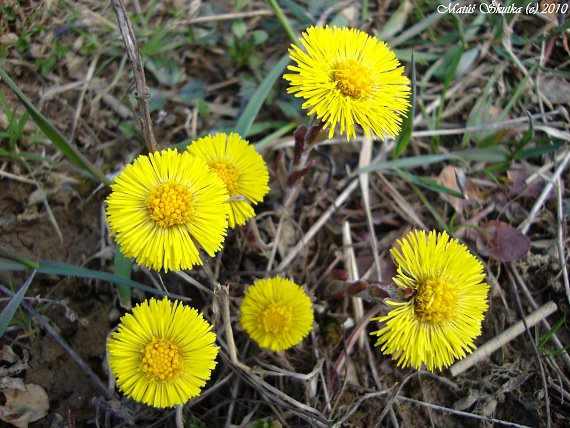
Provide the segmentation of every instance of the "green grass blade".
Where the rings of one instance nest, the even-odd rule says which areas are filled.
[[[139,289],[143,291],[162,296],[167,294],[163,291],[144,285],[132,280],[110,273],[97,271],[79,267],[66,263],[48,260],[32,261],[17,253],[0,247],[0,271],[24,271],[36,269],[37,273],[58,275],[63,276],[72,276],[84,278],[95,279],[111,282],[118,285],[124,285],[130,287]]]
[[[397,37],[391,40],[389,44],[390,48],[393,48],[411,39],[422,32],[441,19],[446,15],[442,14],[436,11],[423,19],[406,30]]]
[[[126,258],[120,250],[120,246],[116,244],[114,255],[114,270],[116,275],[123,278],[131,280],[132,264],[130,259]],[[130,310],[132,306],[131,299],[131,289],[128,285],[118,284],[117,287],[117,293],[121,304],[126,310]]]
[[[410,142],[413,130],[413,121],[415,116],[416,94],[416,75],[415,60],[412,53],[411,68],[411,93],[410,106],[406,118],[403,120],[401,132],[396,137],[395,142],[395,146],[392,157],[395,159],[405,150]]]
[[[297,36],[293,30],[287,18],[281,9],[276,0],[265,0],[273,10],[277,18],[280,22],[286,32],[293,43],[300,46],[300,43]]]
[[[258,113],[278,78],[281,76],[285,68],[290,61],[289,54],[287,53],[275,64],[272,70],[265,78],[248,103],[238,120],[234,131],[244,138],[246,138],[250,128],[256,118]]]
[[[110,185],[111,181],[93,164],[80,152],[66,140],[60,132],[54,127],[51,124],[31,102],[2,68],[0,66],[0,78],[6,82],[19,99],[38,126],[54,145],[59,150],[72,162],[79,167],[89,173],[95,178],[106,185]]]
[[[444,154],[426,155],[416,156],[374,163],[355,171],[355,174],[399,168],[412,168],[440,162],[451,159],[481,162],[486,162],[493,163],[505,161],[509,159],[509,154],[503,147],[491,147],[483,149],[469,149],[452,152]]]
[[[35,269],[38,267],[38,263],[34,261],[29,259],[18,253],[9,250],[3,247],[0,247],[0,270],[24,270]]]
[[[0,314],[0,336],[2,336],[9,324],[17,310],[27,291],[34,277],[35,277],[36,272],[35,269],[27,280],[18,291],[10,300],[6,306]]]
[[[556,332],[561,326],[565,323],[566,319],[564,316],[563,318],[559,319],[556,323],[546,334],[541,340],[537,346],[537,347],[540,351],[544,346]]]
[[[433,181],[420,177],[402,169],[398,169],[398,174],[409,182],[411,182],[434,192],[447,194],[456,198],[465,199],[464,195],[457,191],[444,186],[440,185]]]
[[[166,293],[162,291],[119,276],[111,273],[97,271],[79,267],[66,263],[47,260],[40,260],[38,263],[38,273],[80,277],[112,282],[118,285],[123,285],[139,289],[153,294],[157,294],[163,297]]]
[[[523,159],[531,158],[540,156],[557,151],[563,146],[563,143],[556,143],[551,145],[543,145],[527,149],[522,150],[516,153],[513,158],[518,160]]]

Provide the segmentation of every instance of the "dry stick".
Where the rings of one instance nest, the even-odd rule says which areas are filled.
[[[367,225],[370,236],[370,240],[372,249],[373,259],[377,272],[377,280],[382,282],[382,276],[379,258],[377,237],[374,232],[374,228],[370,204],[369,172],[359,174],[359,180],[361,188],[362,199],[366,215]],[[372,141],[370,138],[366,138],[362,141],[359,159],[359,169],[369,165],[372,157]]]
[[[560,176],[555,181],[556,198],[557,206],[557,242],[558,254],[562,272],[562,277],[568,301],[570,304],[570,286],[566,261],[564,243],[564,236],[563,223],[565,219],[563,211],[563,205],[561,183]]]
[[[84,84],[80,92],[78,101],[76,106],[75,113],[72,124],[72,128],[69,136],[67,141],[71,142],[74,140],[79,120],[83,107],[85,96],[94,75],[96,67],[99,61],[100,56],[100,52],[98,51],[92,60],[88,70],[86,79]]]
[[[479,420],[516,428],[531,428],[528,426],[519,424],[479,415],[467,412],[452,409],[432,404],[401,396],[397,396],[397,399],[403,401],[414,404],[430,408],[431,409],[469,418],[477,419]]]
[[[546,427],[550,428],[551,424],[550,403],[548,389],[548,385],[544,368],[540,355],[535,342],[524,317],[522,319],[525,330],[529,337],[535,356],[537,364],[539,368],[543,384],[544,394],[544,401],[546,417]],[[517,285],[510,270],[509,270],[507,264],[507,272],[515,298],[518,310],[521,316],[524,316],[524,312],[521,303]]]
[[[350,280],[355,280],[360,278],[356,261],[352,240],[350,223],[346,220],[342,225],[342,237],[344,250],[345,268],[348,271]],[[355,321],[358,322],[364,317],[364,311],[363,300],[358,297],[351,296],[351,301],[354,308],[354,313]],[[358,336],[358,343],[360,348],[363,348],[366,337],[363,329]]]
[[[73,349],[55,330],[46,320],[27,303],[22,300],[19,305],[40,323],[40,324],[54,339],[69,355],[76,363],[87,375],[104,395],[106,399],[111,400],[115,398],[97,375],[93,371]],[[12,292],[0,284],[0,290],[6,295],[10,297],[15,296]]]
[[[287,255],[275,269],[277,271],[283,271],[293,260],[298,254],[325,224],[336,211],[348,198],[356,188],[358,185],[358,179],[353,179],[341,194],[336,199],[332,204],[311,227],[298,243],[291,249]]]
[[[231,322],[229,306],[229,285],[222,286],[217,280],[208,261],[202,253],[203,266],[203,270],[214,288],[214,294],[220,296],[221,303],[222,317],[226,334],[227,345],[229,350],[231,362],[241,367],[242,363],[238,360]]]
[[[506,344],[525,331],[525,327],[523,321],[521,320],[510,327],[500,334],[484,344],[471,354],[464,359],[454,364],[450,368],[450,372],[453,377],[460,375],[474,365],[490,356],[494,352]],[[532,327],[543,319],[555,312],[557,308],[556,304],[551,301],[546,304],[526,317],[524,319],[528,327]]]
[[[533,297],[517,269],[511,266],[511,270],[513,274],[525,297],[532,308],[534,310],[538,309],[538,305]],[[552,333],[551,340],[553,341],[554,345],[557,350],[564,350],[564,345],[560,341],[556,333]],[[570,357],[567,352],[563,352],[560,356],[565,364],[568,371],[570,374]],[[546,331],[550,331],[552,328],[548,321],[544,318],[541,322]]]
[[[561,174],[570,160],[570,150],[567,150],[565,155],[559,166],[558,166],[550,180],[546,184],[543,190],[536,201],[527,218],[519,226],[519,230],[525,235],[528,231],[530,225],[539,211],[545,200],[551,190],[553,186],[554,182],[558,180]]]
[[[136,96],[138,107],[139,119],[143,133],[143,137],[149,153],[158,152],[158,147],[153,133],[149,107],[149,94],[141,59],[133,28],[124,4],[123,0],[111,0],[117,17],[120,30],[133,71],[136,89]]]

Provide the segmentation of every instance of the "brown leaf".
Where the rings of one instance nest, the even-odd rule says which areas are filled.
[[[514,228],[505,223],[494,220],[481,224],[484,230],[477,236],[477,247],[480,253],[501,262],[511,262],[519,259],[526,255],[530,248],[531,243],[529,238]]]
[[[473,203],[474,201],[479,199],[479,192],[476,186],[470,178],[466,177],[464,170],[447,164],[442,170],[437,179],[437,184],[459,192],[464,194],[465,198],[464,199],[441,193],[441,197],[452,205],[455,210],[458,214],[462,214],[465,207]]]
[[[5,395],[5,404],[0,407],[0,419],[11,424],[19,428],[27,428],[29,423],[40,419],[47,415],[49,408],[49,402],[48,397],[45,391],[41,386],[34,384],[25,384],[22,379],[18,378],[4,377],[0,383],[0,391]]]

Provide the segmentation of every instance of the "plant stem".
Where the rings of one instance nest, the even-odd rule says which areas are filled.
[[[146,83],[144,71],[142,64],[140,53],[132,25],[125,7],[123,0],[111,0],[117,17],[120,30],[133,71],[135,81],[139,118],[143,134],[143,138],[150,153],[158,151],[158,147],[154,135],[152,128],[152,122],[150,117],[149,102],[150,97]]]

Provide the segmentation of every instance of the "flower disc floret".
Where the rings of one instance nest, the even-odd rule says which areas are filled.
[[[240,324],[253,340],[261,347],[278,352],[289,348],[301,342],[312,329],[313,315],[310,298],[300,286],[289,280],[281,277],[258,280],[248,288],[240,308],[241,313]]]
[[[191,220],[194,209],[194,203],[190,191],[175,181],[170,180],[152,189],[146,201],[150,217],[155,222],[158,227],[168,227],[179,224],[183,224]]]
[[[327,27],[309,27],[299,39],[303,47],[292,45],[289,51],[294,64],[287,67],[292,73],[282,76],[291,84],[287,91],[305,99],[302,108],[308,110],[308,115],[314,115],[324,123],[323,129],[329,129],[328,138],[333,137],[338,124],[340,134],[346,134],[347,140],[356,136],[355,125],[362,127],[366,136],[384,139],[386,135],[394,137],[400,132],[402,118],[406,116],[409,107],[410,83],[393,51],[383,42],[357,29]]]
[[[219,348],[214,345],[216,335],[211,331],[212,327],[197,310],[184,305],[177,301],[172,303],[166,298],[159,301],[153,298],[134,307],[132,313],[123,316],[116,332],[112,333],[107,343],[109,365],[119,388],[127,396],[137,401],[159,408],[181,405],[201,392],[216,365],[216,358]]]
[[[402,240],[398,240],[399,248],[392,248],[391,253],[397,266],[397,276],[393,278],[394,283],[403,289],[413,291],[411,298],[406,301],[387,300],[390,310],[387,315],[374,319],[384,324],[383,328],[370,334],[378,336],[377,344],[385,354],[391,354],[400,367],[412,366],[418,369],[424,364],[429,371],[450,366],[455,360],[463,358],[475,348],[474,339],[481,334],[481,325],[488,306],[488,285],[482,282],[484,278],[483,265],[467,248],[444,232],[437,234],[433,230],[427,237],[425,231],[412,231]]]
[[[214,135],[209,135],[193,142],[187,149],[190,153],[204,160],[208,165],[220,178],[224,183],[231,199],[227,202],[229,206],[228,218],[229,226],[233,228],[237,225],[243,225],[256,214],[251,205],[261,202],[269,190],[269,175],[267,167],[263,159],[252,145],[235,133],[221,133]]]
[[[144,347],[142,361],[142,371],[150,378],[156,381],[175,378],[178,378],[183,368],[183,364],[181,352],[178,346],[174,343],[166,339],[161,338],[159,339],[154,339]]]
[[[147,267],[165,271],[187,269],[202,264],[199,254],[198,248],[202,248],[211,256],[221,249],[227,228],[227,206],[225,202],[229,196],[225,185],[216,173],[212,172],[204,160],[199,159],[187,152],[181,153],[170,149],[144,156],[140,156],[117,177],[107,200],[107,218],[112,232],[116,234],[116,240],[125,256],[135,258],[136,262]]]
[[[337,83],[337,87],[343,94],[355,99],[359,99],[370,95],[372,91],[374,83],[369,70],[357,61],[351,59],[349,60],[340,62],[335,68],[333,80]]]

